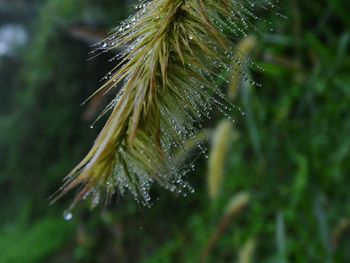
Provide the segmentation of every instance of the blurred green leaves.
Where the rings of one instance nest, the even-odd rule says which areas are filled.
[[[0,233],[0,248],[1,252],[0,257],[0,262],[6,262],[17,263],[26,262],[30,263],[41,262],[46,262],[51,255],[70,244],[72,229],[73,225],[70,225],[58,218],[48,218],[50,217],[42,219],[38,222],[32,225],[23,224],[14,222],[4,226]]]
[[[237,132],[241,135],[226,157],[227,162],[219,197],[214,204],[209,201],[206,184],[207,162],[203,157],[197,163],[197,169],[188,177],[197,192],[185,198],[162,193],[156,187],[153,193],[155,204],[149,209],[137,208],[132,200],[124,200],[121,205],[116,199],[108,209],[110,217],[104,221],[99,212],[89,213],[85,207],[75,213],[73,222],[63,222],[62,213],[68,202],[49,207],[46,200],[58,184],[60,179],[88,148],[96,130],[90,130],[81,118],[83,110],[79,105],[96,87],[100,78],[109,68],[104,57],[95,64],[87,61],[88,44],[74,40],[67,32],[70,25],[96,21],[110,29],[126,13],[122,1],[63,1],[55,0],[41,5],[33,42],[23,51],[25,60],[16,76],[17,82],[11,84],[15,101],[0,119],[0,159],[1,215],[0,262],[50,262],[52,256],[58,262],[108,262],[113,259],[118,262],[196,262],[221,218],[228,201],[238,192],[249,191],[251,198],[249,206],[242,214],[230,223],[225,232],[221,235],[207,260],[211,262],[232,262],[238,259],[242,247],[254,237],[255,243],[255,262],[275,262],[282,259],[288,262],[324,262],[326,258],[341,263],[350,261],[348,221],[350,217],[349,175],[350,171],[350,120],[349,116],[350,90],[349,17],[346,13],[349,4],[345,0],[315,1],[286,1],[284,11],[289,17],[287,21],[276,20],[276,31],[257,37],[259,43],[252,57],[265,71],[251,71],[253,78],[264,86],[239,88],[234,104],[245,108],[246,116],[235,115]],[[74,242],[72,236],[81,236],[82,228],[90,243]],[[261,154],[258,158],[256,145],[251,135],[257,133]],[[212,129],[220,116],[205,124]],[[251,115],[252,126],[247,121],[247,106]],[[243,97],[245,91],[249,91],[249,97]],[[5,97],[1,94],[0,99],[2,104]]]

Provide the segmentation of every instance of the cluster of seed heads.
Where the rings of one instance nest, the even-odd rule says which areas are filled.
[[[117,91],[115,97],[97,119],[111,111],[109,119],[87,155],[66,178],[64,185],[58,193],[57,198],[78,186],[82,187],[73,202],[72,207],[82,199],[91,198],[92,207],[98,205],[101,201],[108,202],[115,193],[122,194],[129,191],[139,203],[149,205],[151,198],[149,191],[154,182],[173,192],[185,195],[195,190],[185,181],[186,174],[194,169],[193,161],[183,167],[175,156],[183,147],[188,139],[194,138],[202,128],[203,119],[210,119],[212,110],[217,110],[233,122],[233,112],[244,114],[242,110],[229,102],[222,90],[223,86],[229,85],[232,75],[258,86],[242,69],[251,66],[260,69],[257,65],[248,60],[237,52],[235,43],[256,29],[255,25],[258,18],[255,10],[265,8],[274,8],[274,3],[270,1],[242,0],[155,0],[151,1],[141,1],[135,5],[136,13],[115,29],[110,36],[97,45],[95,51],[96,55],[113,50],[119,51],[111,60],[118,64],[103,79],[104,83],[93,95],[100,91],[106,93],[113,89]],[[207,149],[200,142],[196,141],[200,151],[207,157]],[[67,212],[67,219],[71,218],[71,212]]]

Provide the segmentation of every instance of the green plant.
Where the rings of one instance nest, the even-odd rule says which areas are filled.
[[[150,199],[149,192],[150,185],[155,182],[170,190],[180,193],[192,188],[182,178],[189,170],[180,170],[174,158],[175,153],[174,149],[182,147],[186,138],[193,137],[201,126],[200,121],[203,116],[209,117],[210,112],[214,106],[224,113],[231,110],[224,96],[215,81],[218,77],[228,83],[224,76],[235,65],[244,63],[241,55],[236,55],[231,37],[235,35],[246,35],[246,31],[250,30],[249,18],[256,18],[254,11],[255,1],[177,0],[156,0],[148,2],[142,2],[135,7],[140,10],[116,29],[114,33],[98,45],[97,52],[103,52],[118,48],[126,48],[118,57],[121,62],[106,76],[107,82],[93,94],[120,87],[116,97],[101,115],[112,109],[110,117],[87,156],[80,162],[66,178],[66,182],[56,197],[61,196],[71,189],[83,185],[73,201],[72,207],[80,200],[90,195],[94,206],[102,199],[108,201],[117,190],[121,195],[128,189],[140,203],[147,204]]]

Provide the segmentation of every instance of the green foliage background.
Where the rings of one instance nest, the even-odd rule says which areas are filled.
[[[0,56],[0,252],[0,263],[47,262],[140,262],[146,263],[185,262],[197,262],[220,221],[229,200],[239,192],[248,191],[252,197],[247,208],[233,220],[215,244],[206,262],[236,262],[244,242],[252,238],[257,242],[253,262],[350,262],[350,194],[349,190],[350,154],[350,44],[350,5],[346,0],[312,1],[286,0],[280,6],[289,19],[276,18],[271,11],[260,15],[273,22],[275,29],[272,33],[262,22],[258,26],[264,34],[258,36],[258,44],[251,57],[265,68],[265,72],[251,72],[254,79],[264,85],[258,88],[243,84],[234,103],[244,109],[245,115],[236,114],[236,130],[241,137],[233,143],[229,156],[220,197],[216,202],[209,201],[206,184],[207,166],[205,158],[196,162],[197,169],[188,177],[196,192],[186,197],[177,196],[154,187],[154,205],[150,208],[139,207],[130,197],[115,200],[108,207],[90,211],[88,204],[82,204],[74,212],[73,220],[65,222],[61,214],[69,205],[72,195],[49,207],[47,199],[60,185],[63,177],[87,152],[103,123],[102,119],[92,130],[82,116],[86,108],[78,105],[99,86],[101,78],[113,65],[105,62],[112,56],[107,54],[88,62],[89,43],[73,36],[70,30],[79,25],[109,30],[132,11],[125,1],[42,0],[38,1],[22,1],[32,7],[22,14],[22,22],[27,24],[32,37],[29,44],[17,50],[16,58]],[[214,127],[220,116],[206,126]],[[18,10],[10,9],[14,18]]]

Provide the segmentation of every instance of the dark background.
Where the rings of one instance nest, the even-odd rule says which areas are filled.
[[[106,61],[113,55],[104,54],[88,62],[91,45],[106,36],[109,30],[132,12],[131,1],[111,0],[0,0],[0,263],[67,262],[198,262],[202,255],[202,262],[350,262],[350,120],[349,116],[350,106],[350,5],[348,0],[285,0],[279,6],[289,19],[277,18],[273,9],[261,14],[257,43],[250,57],[266,70],[262,72],[250,70],[253,79],[261,83],[263,87],[240,88],[234,102],[247,113],[243,116],[235,114],[235,131],[240,137],[233,142],[225,167],[225,175],[218,200],[210,201],[207,191],[207,161],[201,157],[196,164],[196,170],[187,177],[196,191],[186,197],[174,195],[154,186],[154,204],[149,208],[141,207],[129,196],[116,200],[106,208],[90,209],[88,204],[82,203],[74,210],[72,220],[65,221],[62,214],[72,201],[72,194],[49,206],[48,198],[61,184],[62,179],[86,153],[105,121],[99,121],[93,130],[88,127],[111,97],[98,96],[85,106],[79,105],[101,84],[100,80],[114,64]],[[249,202],[232,216],[225,216],[224,212],[228,202],[242,192],[250,195]],[[271,33],[263,19],[271,21],[275,29]],[[209,125],[214,130],[221,117],[216,117]]]

